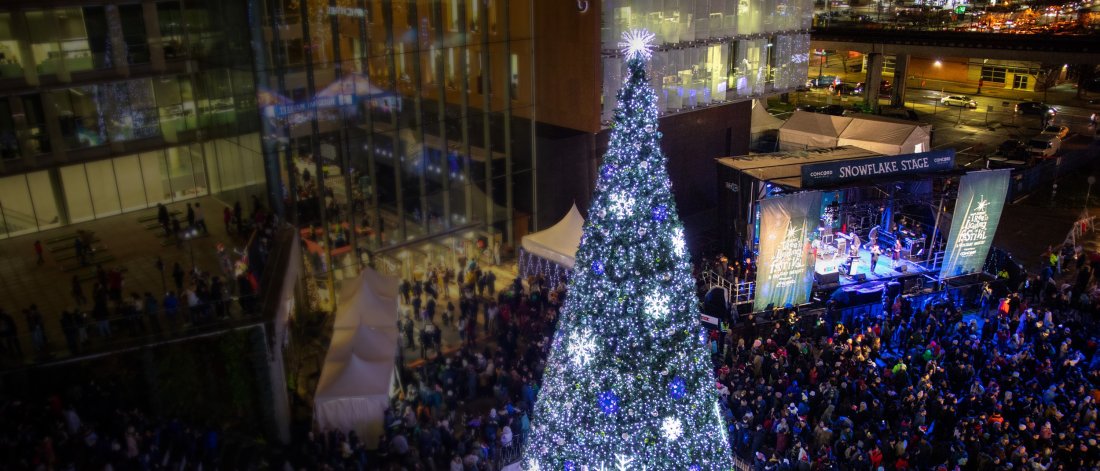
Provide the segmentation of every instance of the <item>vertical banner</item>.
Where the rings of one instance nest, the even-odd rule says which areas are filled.
[[[754,309],[758,311],[765,309],[770,305],[778,306],[803,304],[808,300],[812,286],[814,260],[810,245],[810,237],[820,224],[821,192],[814,191],[760,200],[760,238],[757,277],[754,304]]]
[[[940,278],[953,277],[981,271],[983,267],[1002,212],[1010,179],[1010,169],[971,172],[962,177],[954,210],[946,249],[940,273]]]

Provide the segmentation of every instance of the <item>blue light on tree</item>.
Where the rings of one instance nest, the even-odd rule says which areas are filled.
[[[681,377],[677,376],[670,382],[669,387],[669,395],[674,399],[679,399],[683,398],[686,394],[687,390],[685,380]]]
[[[610,415],[616,413],[619,409],[619,397],[612,391],[608,390],[600,394],[598,398],[601,410],[606,414]]]
[[[668,210],[667,206],[663,205],[657,205],[652,210],[652,219],[656,222],[661,222],[665,221],[668,217]]]
[[[598,260],[592,262],[592,271],[597,275],[603,275],[604,273],[604,266],[602,262]]]

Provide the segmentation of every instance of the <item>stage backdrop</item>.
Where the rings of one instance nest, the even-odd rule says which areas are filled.
[[[769,304],[776,306],[804,304],[810,297],[814,262],[809,237],[820,223],[821,192],[813,191],[785,196],[765,199],[760,202],[760,240],[754,309],[758,311],[765,309]]]
[[[939,278],[953,277],[976,272],[982,270],[1002,212],[1010,179],[1010,168],[1001,170],[971,172],[962,177],[957,198],[947,245]]]

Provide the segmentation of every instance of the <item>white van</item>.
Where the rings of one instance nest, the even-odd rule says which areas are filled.
[[[1027,150],[1030,155],[1041,159],[1050,158],[1054,156],[1060,148],[1062,141],[1057,135],[1044,134],[1033,137],[1027,142]]]

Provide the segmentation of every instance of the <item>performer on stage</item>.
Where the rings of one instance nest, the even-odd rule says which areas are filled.
[[[849,234],[850,241],[850,245],[849,249],[851,257],[859,257],[859,250],[861,245],[861,241],[859,237],[854,231]]]
[[[895,238],[894,246],[892,252],[892,268],[896,270],[898,267],[902,245],[900,237]]]
[[[873,246],[873,245],[877,245],[878,235],[880,226],[876,225],[869,232],[869,244]]]
[[[871,258],[869,272],[875,274],[876,265],[879,257],[882,252],[880,248],[877,244],[872,244],[870,250],[871,254]]]

